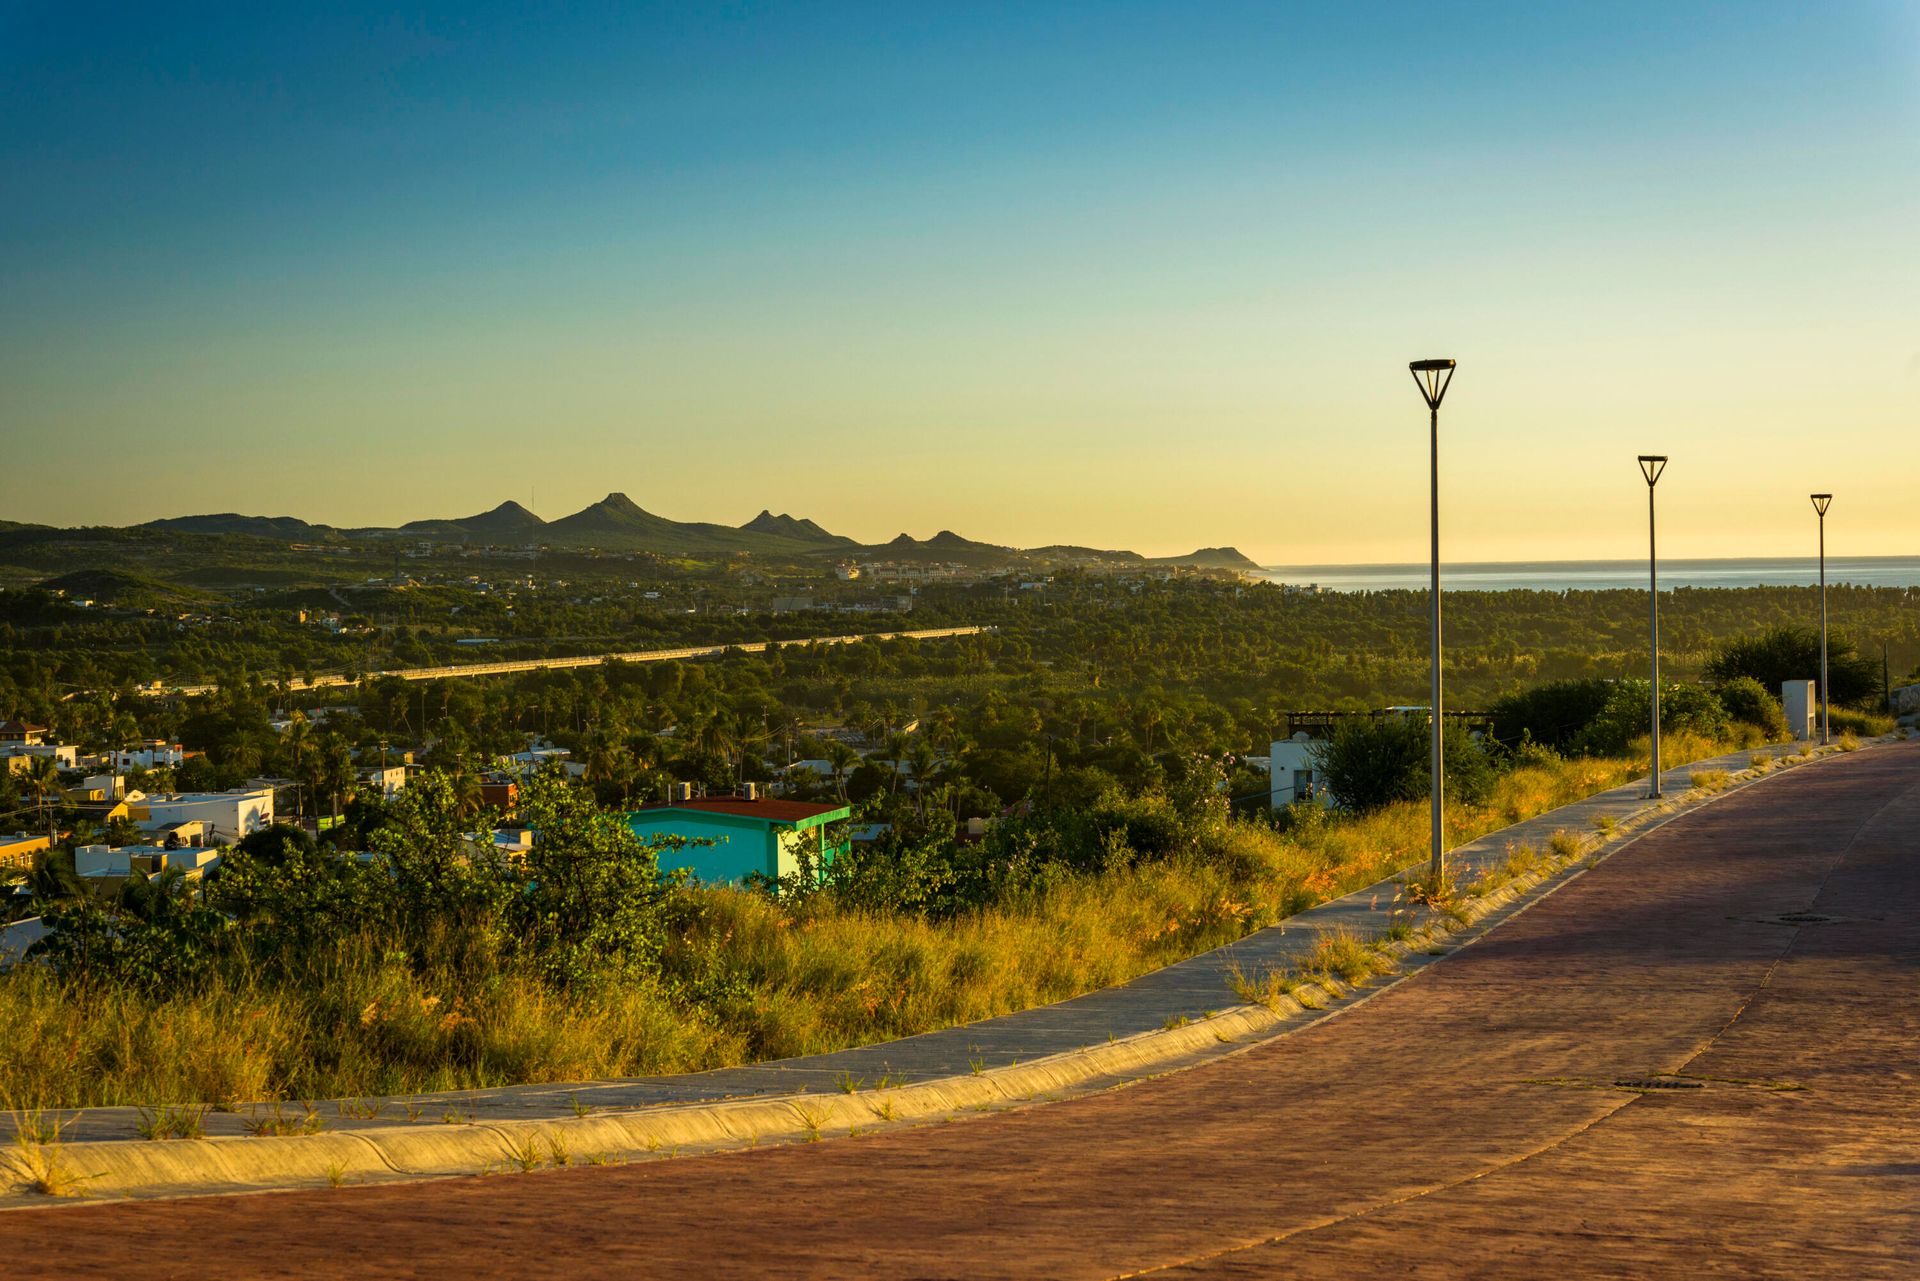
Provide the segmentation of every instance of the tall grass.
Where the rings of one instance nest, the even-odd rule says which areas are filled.
[[[227,964],[190,990],[155,997],[115,988],[80,989],[31,964],[0,979],[0,1103],[13,1108],[207,1103],[222,1107],[269,1099],[339,1098],[686,1071],[829,1050],[926,1031],[1051,1002],[1121,981],[1236,939],[1315,904],[1381,880],[1421,857],[1429,838],[1424,801],[1345,821],[1310,814],[1284,833],[1242,820],[1211,824],[1194,853],[1054,883],[948,919],[836,907],[826,894],[797,909],[744,890],[684,890],[683,919],[655,979],[568,996],[506,963],[424,966],[372,939],[344,939],[291,974]],[[1640,759],[1547,759],[1505,772],[1487,805],[1446,813],[1448,842],[1460,843],[1630,779],[1647,768]],[[1679,734],[1662,743],[1667,762],[1676,766],[1723,749]]]

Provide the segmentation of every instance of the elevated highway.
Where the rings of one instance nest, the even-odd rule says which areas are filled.
[[[731,643],[574,656],[366,671],[355,676],[335,672],[294,679],[288,688],[297,691],[342,687],[384,678],[418,681],[466,678],[596,666],[612,663],[642,663],[686,660],[720,655],[728,652],[761,653],[776,649],[850,644],[866,640],[934,640],[991,633],[992,627],[961,626],[955,627],[877,632],[818,637]],[[214,694],[221,688],[216,683],[183,685],[158,682],[141,687],[139,692],[155,698]]]

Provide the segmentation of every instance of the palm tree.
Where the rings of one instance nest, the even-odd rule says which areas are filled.
[[[930,791],[933,787],[938,754],[933,744],[924,733],[913,737],[907,745],[906,758],[914,779],[916,809],[923,817],[926,812]]]
[[[58,766],[54,757],[46,755],[37,755],[31,758],[22,776],[22,786],[27,793],[35,798],[36,808],[42,827],[47,823],[47,799],[61,792]]]
[[[462,761],[453,766],[448,772],[447,779],[457,813],[463,817],[478,813],[484,804],[481,778]]]
[[[843,803],[847,801],[847,787],[848,773],[861,762],[859,754],[841,739],[828,740],[826,747],[826,758],[832,766],[834,780],[839,798]]]

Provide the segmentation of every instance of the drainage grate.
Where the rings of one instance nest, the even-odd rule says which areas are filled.
[[[1616,1087],[1634,1090],[1696,1090],[1703,1088],[1703,1081],[1664,1077],[1628,1077],[1616,1079],[1613,1083]]]
[[[1756,918],[1760,923],[1784,925],[1796,927],[1840,923],[1850,918],[1806,911],[1795,911]]]

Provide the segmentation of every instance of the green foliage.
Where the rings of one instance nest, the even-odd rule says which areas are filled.
[[[1364,814],[1394,803],[1424,799],[1431,794],[1431,717],[1424,713],[1349,719],[1315,755],[1314,766],[1341,808]],[[1449,725],[1444,731],[1443,746],[1448,794],[1464,805],[1482,804],[1492,789],[1496,774],[1487,755],[1464,729]]]
[[[116,898],[102,903],[89,894],[45,904],[40,915],[49,932],[28,953],[43,958],[84,987],[114,984],[148,995],[203,982],[216,958],[227,930],[226,918],[197,900],[180,871],[169,870],[150,883],[143,875],[130,879]]]
[[[664,941],[664,913],[668,890],[659,872],[656,846],[637,837],[619,815],[600,808],[587,792],[568,783],[558,770],[542,770],[526,787],[520,808],[536,834],[510,914],[518,945],[529,953],[540,975],[561,988],[578,988],[630,979],[652,967]]]
[[[1517,745],[1528,740],[1563,751],[1573,746],[1606,705],[1614,690],[1614,680],[1592,677],[1544,682],[1503,696],[1491,705],[1495,736],[1502,744]]]
[[[1759,681],[1749,676],[1737,676],[1718,684],[1715,692],[1732,720],[1755,727],[1771,742],[1787,737],[1788,727],[1780,701]]]
[[[1819,675],[1819,631],[1814,626],[1775,626],[1759,634],[1734,638],[1716,651],[1703,667],[1706,679],[1719,686],[1741,677],[1752,678],[1768,691],[1776,691],[1788,680],[1817,680]],[[1858,652],[1853,643],[1838,631],[1828,631],[1828,669],[1832,704],[1867,707],[1877,703],[1881,688],[1880,665]]]
[[[1579,738],[1578,749],[1593,755],[1620,756],[1628,754],[1637,741],[1650,736],[1650,683],[1643,680],[1618,681],[1603,708]],[[1663,734],[1686,732],[1711,741],[1727,738],[1732,724],[1725,707],[1710,689],[1690,683],[1663,684],[1660,709],[1660,726]]]

